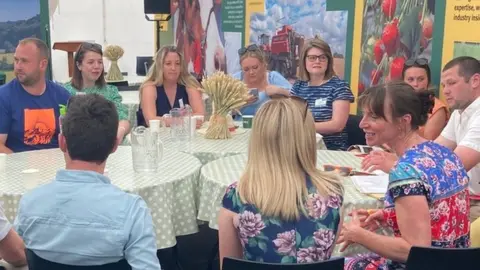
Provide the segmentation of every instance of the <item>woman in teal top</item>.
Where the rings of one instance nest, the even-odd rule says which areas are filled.
[[[121,142],[130,129],[130,124],[128,120],[128,109],[122,102],[122,98],[118,91],[117,87],[112,85],[108,85],[104,77],[103,53],[101,45],[93,43],[89,43],[85,42],[80,46],[75,55],[75,62],[72,80],[63,86],[73,95],[76,95],[78,91],[86,94],[90,94],[94,93],[102,95],[108,100],[112,101],[116,106],[120,121],[117,134],[118,141]]]

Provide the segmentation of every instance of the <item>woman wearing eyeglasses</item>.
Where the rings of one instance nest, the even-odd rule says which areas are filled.
[[[417,91],[429,91],[431,80],[431,71],[428,64],[428,60],[423,58],[418,59],[412,59],[405,62],[402,72],[403,80],[410,85]],[[429,140],[434,140],[438,137],[448,121],[449,113],[446,104],[434,96],[432,91],[432,96],[434,99],[434,106],[431,113],[429,114],[427,124],[419,128],[419,134]]]
[[[332,254],[339,229],[342,225],[343,186],[340,178],[333,174],[321,171],[316,166],[317,157],[314,121],[305,101],[294,97],[279,96],[275,95],[258,110],[252,129],[247,162],[245,170],[238,182],[228,187],[222,203],[223,207],[219,213],[219,248],[220,262],[226,257],[231,257],[271,263],[307,263],[328,260]]]
[[[243,71],[233,74],[234,78],[244,81],[247,87],[251,89],[250,96],[247,105],[240,109],[241,115],[254,115],[260,106],[264,103],[269,100],[269,96],[277,94],[288,96],[292,85],[279,73],[275,71],[267,71],[267,62],[264,53],[256,44],[252,44],[238,51],[240,58],[240,64]]]
[[[354,102],[354,97],[347,82],[342,80],[336,76],[333,67],[333,58],[330,47],[326,42],[318,38],[314,38],[306,42],[302,51],[299,66],[299,78],[292,87],[291,94],[306,99],[315,119],[315,124],[316,132],[321,134],[326,145],[329,150],[347,150],[348,147],[347,142],[348,136],[345,129],[349,115],[350,107],[350,103]]]
[[[122,102],[122,98],[118,91],[118,87],[107,84],[104,75],[103,53],[101,45],[98,44],[85,42],[80,46],[75,55],[75,64],[71,81],[65,84],[64,86],[73,96],[80,92],[81,93],[90,94],[94,93],[102,95],[107,99],[113,102],[116,106],[119,118],[119,125],[117,135],[118,142],[121,142],[130,129],[130,123],[128,119],[128,109]]]

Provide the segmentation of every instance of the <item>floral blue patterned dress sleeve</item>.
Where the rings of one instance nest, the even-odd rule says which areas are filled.
[[[276,217],[269,216],[262,213],[254,205],[242,202],[236,190],[236,185],[232,185],[227,190],[223,200],[223,207],[238,214],[234,219],[234,224],[238,232],[239,239],[243,248],[244,260],[274,263],[304,263],[328,260],[333,252],[336,236],[339,230],[340,216],[340,211],[343,201],[342,196],[321,196],[312,185],[307,186],[309,194],[305,202],[304,211],[298,220],[286,220]]]

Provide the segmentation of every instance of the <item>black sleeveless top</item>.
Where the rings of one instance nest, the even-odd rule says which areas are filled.
[[[177,83],[177,90],[174,102],[173,108],[171,106],[163,86],[156,86],[157,93],[156,106],[157,116],[162,116],[165,114],[169,114],[171,109],[175,108],[180,108],[180,104],[179,100],[182,100],[184,105],[189,104],[189,100],[187,91],[185,86]],[[138,126],[147,126],[144,118],[142,110],[140,104],[137,114],[137,122]]]

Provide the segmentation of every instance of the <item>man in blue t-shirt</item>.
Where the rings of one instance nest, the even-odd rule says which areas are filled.
[[[55,83],[44,78],[48,65],[49,49],[43,41],[33,38],[28,38],[19,42],[14,55],[14,71],[16,79],[0,87],[0,153],[9,153],[43,149],[58,147],[59,120],[59,105],[66,105],[70,95],[66,89]]]

